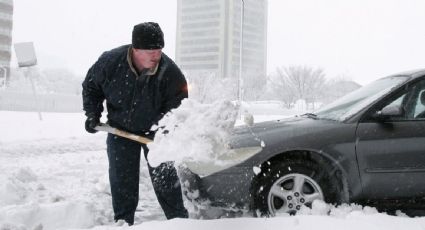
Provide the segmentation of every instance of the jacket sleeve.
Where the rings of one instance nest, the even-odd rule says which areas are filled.
[[[93,115],[100,118],[103,110],[103,101],[105,100],[105,96],[102,87],[104,80],[105,82],[106,76],[107,56],[105,52],[101,56],[93,66],[89,69],[84,81],[83,81],[82,85],[83,91],[82,89],[83,108],[85,112],[86,116]]]
[[[165,80],[164,85],[165,86],[161,108],[161,114],[157,118],[155,122],[157,124],[159,120],[161,120],[164,115],[173,109],[179,107],[183,99],[188,98],[188,89],[187,82],[183,74],[177,66],[174,66],[175,68],[168,70],[164,73]]]
[[[175,72],[177,73],[170,77],[165,95],[164,109],[164,113],[166,113],[180,106],[181,103],[183,99],[188,98],[188,88],[186,80],[184,76],[179,69]]]

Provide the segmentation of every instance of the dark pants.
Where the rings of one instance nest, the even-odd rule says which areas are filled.
[[[108,134],[107,141],[107,150],[109,162],[109,177],[110,181],[113,207],[115,220],[123,219],[130,224],[134,224],[134,217],[139,198],[139,176],[140,164],[141,148],[143,148],[145,158],[147,158],[148,151],[147,146],[112,134]],[[175,168],[172,162],[162,163],[162,164],[155,168],[148,165],[149,172],[155,193],[159,203],[163,210],[167,219],[178,218],[188,218],[188,213],[183,204],[180,182]]]

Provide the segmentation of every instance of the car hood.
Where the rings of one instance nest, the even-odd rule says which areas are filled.
[[[337,148],[348,143],[352,144],[355,139],[355,131],[356,123],[345,123],[340,121],[320,119],[311,118],[306,116],[298,116],[285,119],[259,123],[249,127],[247,126],[236,128],[230,141],[229,146],[232,148],[238,148],[260,146],[262,147],[261,155],[265,154],[270,156],[287,151],[300,150],[323,152]]]
[[[320,133],[337,125],[342,123],[338,121],[314,119],[302,116],[293,117],[277,120],[258,123],[251,126],[241,126],[234,129],[230,143],[231,147],[253,146],[260,145],[264,147],[268,144],[273,144],[273,142],[279,142],[296,138],[311,136],[315,136],[314,133]]]
[[[297,124],[302,121],[306,120],[307,119],[301,116],[293,116],[295,117],[283,118],[285,119],[274,120],[257,123],[255,123],[251,126],[246,125],[240,126],[235,128],[233,133],[237,135],[238,134],[240,134],[253,131],[256,132],[261,132],[269,129],[273,129],[285,127],[289,127]]]

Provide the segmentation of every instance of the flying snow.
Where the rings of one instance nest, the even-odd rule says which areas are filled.
[[[160,128],[153,142],[147,145],[150,151],[148,157],[149,162],[152,166],[156,166],[163,162],[170,161],[175,161],[176,163],[195,162],[209,162],[214,161],[219,158],[221,154],[226,153],[227,149],[227,140],[234,126],[238,113],[239,106],[229,101],[220,101],[210,104],[201,104],[194,100],[185,99],[180,107],[167,114],[158,124]]]

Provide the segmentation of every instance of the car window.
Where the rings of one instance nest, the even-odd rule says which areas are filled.
[[[401,91],[395,94],[388,99],[383,103],[381,105],[376,111],[382,110],[386,108],[395,107],[402,108],[403,114],[400,116],[389,117],[390,122],[391,121],[418,120],[425,120],[425,81],[421,81],[409,86]]]
[[[406,100],[408,92],[407,92],[403,90],[403,92],[401,92],[392,97],[379,109],[376,111],[383,110],[386,108],[395,107],[402,108],[403,110],[404,111],[406,111]],[[404,112],[402,116],[398,116],[390,117],[389,120],[394,120],[392,121],[399,120],[406,120],[407,118],[407,114],[408,113]]]
[[[416,100],[414,111],[414,118],[417,119],[425,119],[425,89],[422,90],[420,92],[418,95],[419,95]]]
[[[387,105],[387,107],[391,107],[396,106],[402,107],[404,99],[405,99],[406,95],[406,93],[402,94],[400,97],[396,98],[397,99],[391,102],[391,103]]]

